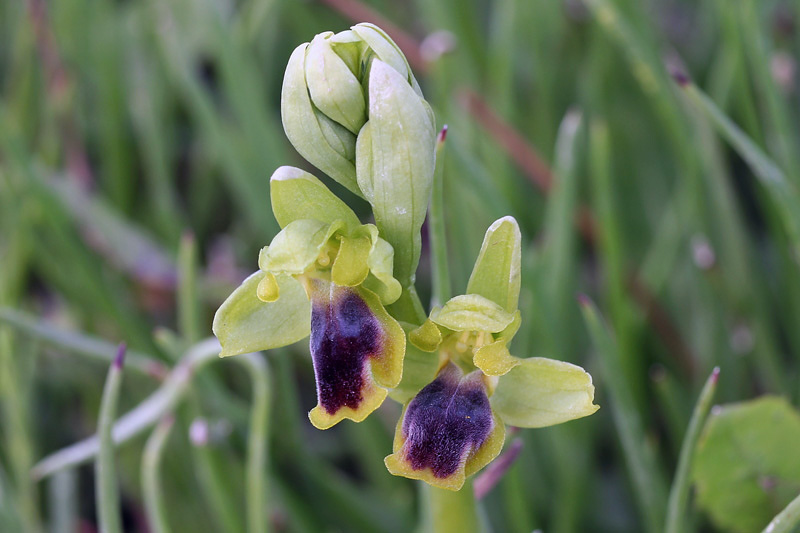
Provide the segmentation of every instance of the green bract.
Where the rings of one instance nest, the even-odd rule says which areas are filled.
[[[396,45],[383,31],[371,24],[358,24],[349,30],[336,34],[325,32],[295,49],[289,61],[284,79],[281,102],[282,118],[287,137],[303,157],[353,192],[369,200],[382,236],[395,250],[394,275],[405,286],[410,285],[420,256],[420,229],[425,218],[432,183],[434,166],[435,126],[432,111],[424,99],[405,58]]]

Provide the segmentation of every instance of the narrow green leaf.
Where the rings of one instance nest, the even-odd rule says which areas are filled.
[[[705,383],[694,409],[680,452],[679,460],[669,498],[667,520],[665,533],[679,533],[686,530],[685,521],[686,505],[689,495],[691,467],[699,437],[711,407],[719,376],[719,367],[716,367]]]
[[[599,358],[602,363],[605,380],[609,391],[612,414],[624,452],[628,470],[633,484],[638,506],[648,532],[657,533],[663,532],[666,501],[666,490],[653,449],[648,446],[645,431],[632,393],[625,379],[617,346],[594,304],[584,296],[581,300],[581,307],[592,339]]]
[[[117,355],[111,365],[102,395],[98,425],[99,445],[99,451],[95,467],[95,488],[98,524],[102,533],[122,533],[122,523],[120,503],[115,464],[115,447],[112,437],[112,428],[114,424],[122,379],[122,371],[126,348],[123,343],[118,349]]]

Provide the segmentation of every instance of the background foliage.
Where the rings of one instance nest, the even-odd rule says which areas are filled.
[[[716,402],[742,401],[770,392],[798,403],[800,280],[796,255],[800,163],[797,122],[798,2],[767,0],[579,0],[303,1],[263,0],[22,0],[0,2],[0,144],[0,531],[90,530],[95,520],[91,464],[69,468],[42,481],[30,477],[37,460],[96,431],[105,375],[117,341],[130,347],[119,410],[126,413],[156,389],[190,346],[209,335],[213,310],[256,265],[257,252],[279,229],[269,210],[268,177],[281,164],[307,167],[284,138],[279,115],[280,82],[290,50],[322,30],[338,31],[364,19],[380,24],[403,46],[439,122],[451,128],[442,158],[453,289],[463,291],[486,226],[509,213],[519,220],[524,238],[522,312],[526,325],[511,348],[518,356],[546,356],[581,364],[596,376],[598,414],[552,429],[523,431],[508,440],[522,443],[521,455],[481,503],[495,531],[659,531],[665,519],[667,495],[696,398],[714,366],[721,367]],[[300,343],[249,364],[211,360],[178,386],[181,394],[157,469],[166,519],[175,531],[242,531],[246,498],[259,488],[245,482],[251,454],[251,394],[269,414],[267,472],[268,526],[280,531],[409,531],[419,511],[415,485],[384,470],[399,406],[388,401],[376,417],[323,432],[311,428],[305,413],[315,402],[308,347]],[[121,447],[117,457],[126,531],[147,531],[140,467],[146,438],[138,436]],[[590,342],[576,298],[582,292],[597,301],[617,344]],[[800,488],[761,483],[750,487],[779,511]],[[417,280],[425,302],[431,292],[426,250]],[[700,530],[717,530],[707,514],[692,510],[689,523]],[[328,181],[363,217],[369,206]],[[710,100],[690,84],[684,89],[671,77],[694,79]],[[726,115],[752,140],[736,136]]]

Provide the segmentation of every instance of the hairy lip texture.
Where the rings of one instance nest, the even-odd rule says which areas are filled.
[[[450,364],[409,403],[402,426],[403,435],[405,439],[405,458],[413,470],[429,468],[436,478],[445,478],[451,476],[462,466],[466,455],[476,450],[487,441],[493,426],[492,414],[488,397],[478,373],[462,377],[459,369]]]
[[[319,404],[329,414],[334,414],[344,406],[356,410],[363,400],[363,391],[367,381],[367,360],[379,353],[382,342],[382,334],[379,322],[366,304],[354,289],[337,286],[331,283],[329,287],[315,289],[312,307],[310,347],[315,371]]]

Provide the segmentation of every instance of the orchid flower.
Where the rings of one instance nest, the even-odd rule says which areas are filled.
[[[222,357],[288,345],[310,335],[310,349],[316,378],[318,404],[309,414],[310,421],[320,429],[327,429],[345,418],[360,422],[381,405],[389,389],[397,386],[401,378],[406,336],[399,324],[384,308],[400,296],[401,286],[392,274],[394,252],[389,244],[378,236],[378,229],[372,224],[362,225],[353,211],[312,175],[294,167],[280,167],[273,175],[270,182],[273,211],[282,229],[259,255],[260,271],[247,278],[220,307],[214,319],[213,329],[222,344]]]
[[[513,217],[504,217],[493,224],[488,230],[467,287],[467,294],[453,297],[440,308],[434,308],[423,325],[409,333],[409,339],[416,348],[431,355],[427,360],[418,356],[408,359],[406,371],[414,364],[413,372],[420,373],[434,364],[436,377],[407,402],[396,430],[392,454],[385,461],[390,473],[424,481],[443,488],[459,490],[467,477],[481,469],[498,455],[502,447],[505,434],[504,424],[530,428],[549,426],[590,415],[599,408],[593,404],[594,392],[591,376],[578,366],[557,360],[538,357],[520,359],[509,354],[508,345],[520,327],[521,319],[517,306],[520,287],[520,231]]]

